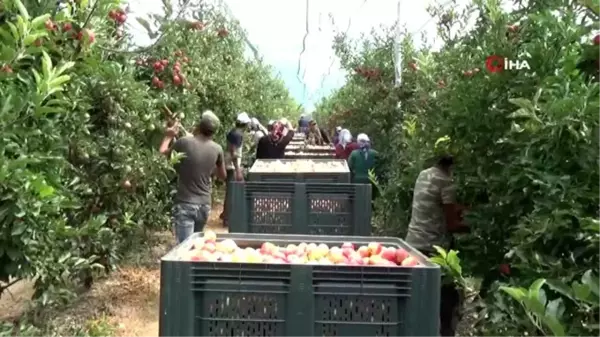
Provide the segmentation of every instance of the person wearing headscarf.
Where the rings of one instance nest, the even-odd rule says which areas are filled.
[[[367,184],[371,183],[369,176],[369,171],[375,168],[377,153],[378,152],[372,149],[369,137],[366,134],[362,133],[357,136],[358,149],[353,150],[348,159],[348,163],[352,176],[352,183]]]
[[[339,134],[339,140],[335,148],[335,155],[336,159],[343,159],[348,160],[349,156],[351,155],[352,151],[358,149],[358,144],[353,141],[352,135],[348,129],[342,129]]]
[[[287,122],[287,124],[282,123],[282,121],[278,121],[274,123],[269,133],[260,139],[257,146],[256,159],[283,159],[286,147],[293,138],[294,134],[291,124],[284,119],[283,122]]]
[[[340,126],[338,126],[335,128],[333,140],[333,144],[336,145],[339,143],[339,138],[341,130],[342,132],[342,127]]]

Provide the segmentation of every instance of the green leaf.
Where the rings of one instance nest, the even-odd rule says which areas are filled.
[[[514,299],[520,302],[522,302],[527,296],[527,294],[526,289],[522,288],[503,286],[499,288],[502,292],[503,291],[509,295]]]
[[[446,260],[448,261],[448,265],[449,265],[453,272],[459,275],[462,275],[462,269],[460,265],[460,259],[459,259],[456,251],[452,250],[449,251],[451,252],[448,252]]]
[[[6,22],[6,23],[9,27],[13,37],[16,40],[20,40],[21,37],[19,33],[18,29],[14,24],[10,22]]]
[[[546,280],[544,279],[537,279],[537,280],[533,282],[529,289],[529,293],[535,293],[539,292],[542,287],[546,282]]]
[[[24,233],[27,228],[27,226],[25,222],[24,221],[20,221],[18,222],[14,222],[12,227],[11,236],[19,236]]]
[[[509,102],[517,106],[522,109],[524,109],[531,113],[534,113],[536,109],[532,102],[530,100],[523,98],[511,98],[510,97]]]
[[[44,14],[35,18],[31,21],[31,26],[33,29],[37,29],[43,27],[46,21],[50,18],[50,14]]]
[[[434,245],[433,247],[441,257],[445,260],[447,256],[447,254],[446,250],[438,246]]]
[[[58,67],[59,68],[55,70],[55,74],[58,76],[63,74],[66,71],[70,69],[75,66],[75,62],[70,61],[68,62],[67,62]]]
[[[6,45],[2,45],[2,46],[0,50],[0,60],[6,63],[8,63],[15,59],[17,54],[16,50]]]
[[[566,297],[574,301],[576,301],[572,288],[570,287],[565,283],[559,280],[547,280],[546,284],[547,284],[549,288]]]
[[[27,10],[23,4],[20,0],[13,0],[13,2],[17,8],[20,14],[23,18],[23,19],[28,20],[30,19],[30,16]]]
[[[599,291],[600,284],[599,281],[598,277],[594,276],[592,270],[587,270],[582,277],[582,283],[588,286],[593,293],[597,296],[600,296]]]
[[[556,336],[566,336],[565,330],[564,328],[557,318],[553,317],[548,317],[546,316],[542,318],[544,325],[545,325],[551,330],[553,335]]]
[[[27,35],[23,40],[23,44],[26,46],[31,46],[34,42],[40,38],[47,36],[47,33],[45,32],[41,32],[39,33],[35,33]]]
[[[40,186],[38,193],[41,198],[46,198],[55,194],[55,190],[52,186],[46,185]]]
[[[556,299],[551,301],[547,304],[545,312],[546,316],[552,317],[558,319],[560,319],[564,313],[565,309],[565,307],[562,298],[558,298]]]
[[[588,301],[588,299],[591,293],[591,290],[589,286],[575,281],[575,282],[572,283],[573,294],[574,293],[576,299],[584,301]]]
[[[50,57],[44,49],[42,56],[42,69],[44,77],[47,80],[51,78],[53,65]]]
[[[48,83],[49,88],[54,88],[59,87],[63,84],[69,81],[72,78],[68,75],[64,75],[56,78],[55,78],[49,82]]]
[[[446,261],[446,260],[439,256],[435,256],[430,258],[429,257],[429,261],[442,267],[446,268],[448,267]]]

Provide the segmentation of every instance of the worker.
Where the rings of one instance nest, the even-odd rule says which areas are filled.
[[[275,120],[269,120],[268,124],[267,125],[267,131],[270,132],[275,122]]]
[[[455,163],[452,156],[444,154],[437,158],[436,164],[420,172],[416,181],[413,194],[412,211],[406,238],[406,242],[426,255],[431,256],[437,255],[434,245],[448,250],[452,248],[452,234],[468,232],[468,227],[463,224],[462,217],[465,207],[456,203],[456,187],[452,178],[452,169]],[[441,291],[440,316],[440,336],[454,336],[464,295],[456,289],[455,284],[443,284]]]
[[[357,143],[353,141],[352,135],[348,129],[342,129],[339,134],[339,140],[335,148],[335,159],[343,159],[347,160],[353,151],[359,148]]]
[[[333,138],[333,142],[334,146],[338,144],[339,142],[339,137],[341,130],[342,132],[342,128],[341,126],[337,126],[335,129]]]
[[[369,171],[374,169],[378,152],[372,149],[369,137],[366,134],[362,133],[357,136],[357,142],[358,148],[352,151],[348,159],[348,163],[352,176],[352,182],[359,184],[367,184],[371,183],[369,176]]]
[[[268,129],[263,126],[262,125],[258,120],[257,118],[252,118],[251,121],[251,132],[253,139],[253,145],[256,146],[256,145],[261,138],[268,134]]]
[[[220,218],[223,222],[223,227],[228,227],[228,211],[230,208],[231,198],[231,194],[230,190],[232,181],[243,181],[242,157],[243,149],[243,136],[248,127],[251,122],[250,118],[246,112],[242,112],[237,115],[235,126],[226,136],[227,148],[225,152],[225,160],[227,171],[227,175],[225,196],[225,200],[222,213],[221,213]]]
[[[304,114],[302,114],[298,122],[298,131],[303,133],[306,134],[308,130],[308,121]]]
[[[307,144],[310,145],[321,145],[332,144],[326,130],[317,125],[316,121],[312,118],[309,122],[308,134],[306,134]]]
[[[177,242],[181,243],[195,232],[202,232],[211,212],[212,190],[212,176],[214,172],[219,179],[226,180],[227,175],[224,163],[224,154],[221,146],[212,140],[220,124],[218,117],[208,110],[202,116],[192,133],[173,141],[180,131],[179,121],[166,129],[164,138],[160,146],[159,152],[170,157],[172,150],[185,155],[175,166],[177,177],[177,192],[174,198],[174,204],[172,209],[173,229]]]
[[[291,123],[284,119],[283,122],[287,122],[287,124],[282,123],[282,121],[275,122],[269,134],[260,139],[256,151],[256,159],[283,159],[286,147],[293,138],[294,134]]]

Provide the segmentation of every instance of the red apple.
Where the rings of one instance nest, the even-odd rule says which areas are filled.
[[[380,255],[381,255],[381,257],[389,261],[395,262],[396,260],[396,249],[392,247],[387,247],[383,248]]]
[[[210,253],[214,253],[216,250],[216,246],[214,242],[206,242],[204,246],[203,245],[203,250]]]
[[[285,253],[281,251],[275,251],[271,253],[274,258],[278,259],[283,260],[285,261],[287,258]]]
[[[410,256],[403,260],[403,261],[401,265],[405,267],[411,267],[419,265],[419,263],[416,258]]]
[[[368,257],[371,255],[368,247],[366,246],[361,246],[357,251],[363,258]]]
[[[293,254],[298,255],[297,252],[297,246],[293,244],[289,244],[285,249],[284,252],[286,255],[290,255]]]
[[[396,263],[401,264],[408,256],[409,258],[409,253],[402,248],[398,248],[395,253],[396,261]]]
[[[381,244],[376,242],[372,242],[367,245],[370,255],[377,255],[381,253],[382,249],[383,248]]]
[[[354,249],[346,247],[347,248],[342,248],[342,252],[344,256],[349,257],[356,253],[356,251]]]
[[[211,230],[209,230],[204,233],[203,237],[206,243],[207,242],[216,242],[217,236],[215,232]]]

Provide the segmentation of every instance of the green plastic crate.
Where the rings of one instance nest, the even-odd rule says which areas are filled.
[[[439,316],[441,276],[440,268],[428,262],[424,256],[399,239],[379,237],[375,240],[387,246],[403,247],[419,259],[423,265],[419,267],[394,267],[264,264],[177,261],[176,250],[183,246],[190,246],[190,240],[201,234],[196,233],[161,259],[159,336],[439,336]],[[280,245],[316,242],[339,246],[342,242],[352,242],[357,245],[364,245],[376,239],[369,237],[246,234],[218,234],[218,240],[229,238],[235,240],[239,247],[259,247],[265,240]]]
[[[302,159],[262,159],[256,160],[254,166],[249,170],[248,177],[249,181],[278,182],[296,182],[319,183],[350,183],[351,179],[350,172],[346,160],[340,159],[311,159],[310,160],[315,162],[324,161],[324,162],[333,161],[339,162],[343,167],[343,172],[259,172],[255,171],[255,166],[258,161],[267,162],[271,162],[280,161],[284,162],[289,161],[304,160]]]
[[[231,188],[231,205],[228,216],[230,232],[243,233],[269,233],[323,235],[346,235],[367,236],[371,234],[371,184],[335,184],[240,182],[233,182]]]

